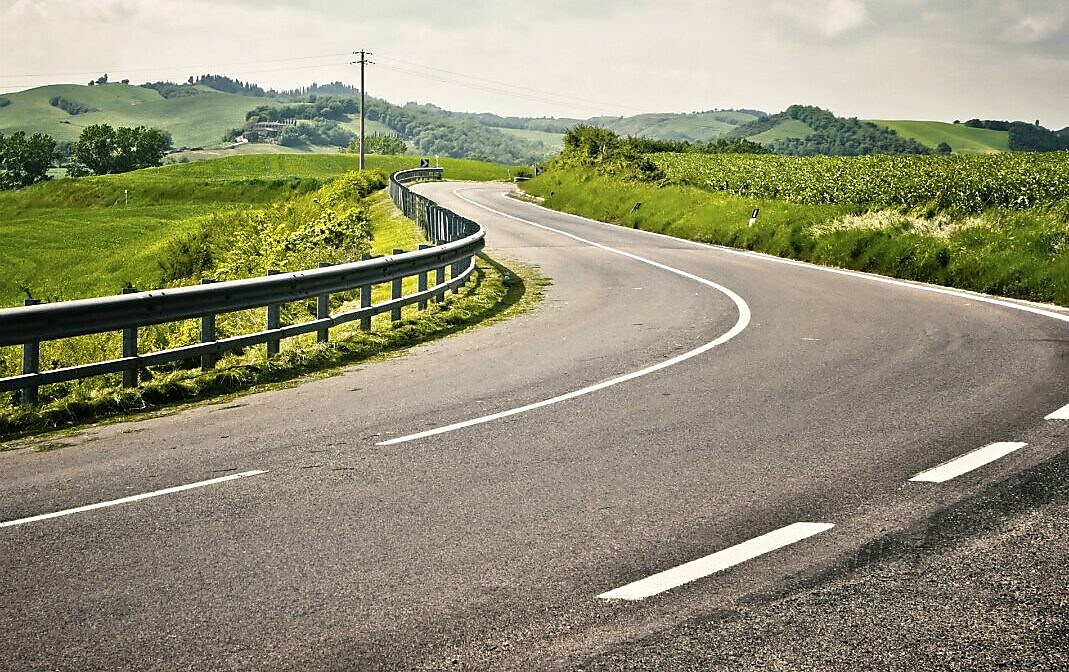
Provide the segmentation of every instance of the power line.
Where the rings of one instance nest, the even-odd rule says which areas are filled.
[[[639,110],[629,106],[559,93],[473,75],[468,75],[461,73],[385,56],[380,56],[382,59],[422,69],[486,83],[532,93],[563,101],[577,101],[594,105],[600,108],[627,109],[634,111]],[[406,71],[415,75],[417,71]],[[491,89],[497,92],[501,89]]]
[[[474,83],[467,82],[458,79],[439,76],[410,69],[386,65],[379,65],[383,68],[433,81],[455,85],[470,89],[549,104],[565,106],[574,109],[603,113],[610,112],[609,106],[597,107],[583,103],[577,103],[564,97],[556,97],[551,94],[539,95],[520,92]]]

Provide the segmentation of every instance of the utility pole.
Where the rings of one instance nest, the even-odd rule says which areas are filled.
[[[360,122],[359,141],[360,145],[359,156],[359,169],[363,170],[365,166],[365,65],[374,63],[367,60],[367,56],[372,54],[363,50],[353,53],[360,56],[359,60],[352,62],[360,64]]]

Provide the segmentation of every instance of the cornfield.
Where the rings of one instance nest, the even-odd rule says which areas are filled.
[[[1069,199],[1069,152],[1009,153],[973,156],[918,156],[802,157],[767,155],[748,155],[652,154],[648,157],[664,172],[671,183],[691,186],[743,196],[810,204],[851,204],[873,208],[903,208],[930,207],[962,213],[979,213],[991,208],[1027,209]]]

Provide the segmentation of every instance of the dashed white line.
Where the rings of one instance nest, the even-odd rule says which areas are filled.
[[[719,337],[694,349],[648,367],[570,392],[519,407],[391,439],[376,444],[382,446],[395,445],[497,420],[573,399],[659,371],[702,354],[732,339],[747,327],[751,319],[749,306],[742,297],[726,287],[704,278],[646,258],[592,241],[567,232],[501,212],[466,198],[459,193],[463,189],[458,189],[453,192],[464,201],[497,215],[564,236],[594,247],[661,269],[699,283],[723,293],[736,305],[739,316],[734,326]]]
[[[795,523],[701,558],[598,595],[600,599],[640,600],[710,575],[833,528],[833,524],[825,523],[799,522]]]
[[[1045,419],[1050,420],[1069,420],[1069,403],[1061,408],[1046,416],[1045,415]]]
[[[1028,443],[1018,442],[996,442],[980,448],[954,459],[920,473],[908,480],[915,482],[922,482],[941,483],[952,479],[988,464],[1026,446]]]
[[[262,470],[254,470],[203,481],[117,499],[69,509],[4,522],[0,522],[0,527],[7,527],[45,520],[78,513],[124,504],[175,493],[266,473]]]

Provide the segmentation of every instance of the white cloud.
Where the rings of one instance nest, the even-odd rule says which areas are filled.
[[[872,22],[866,6],[857,0],[829,0],[821,19],[821,29],[824,34],[830,36],[837,36],[867,25]]]
[[[1069,3],[1065,0],[582,0],[543,0],[538,3],[505,3],[498,0],[467,0],[463,3],[419,0],[0,0],[0,93],[58,81],[83,82],[104,72],[115,78],[184,80],[188,75],[214,72],[279,89],[339,79],[355,84],[358,76],[346,53],[367,47],[379,63],[369,70],[368,91],[398,103],[417,99],[450,108],[513,114],[579,116],[647,111],[686,111],[735,106],[777,111],[795,102],[814,103],[854,117],[945,118],[984,116],[1035,118],[1065,126],[1064,82],[1069,80]],[[488,80],[481,88],[462,86],[452,73],[413,75],[414,63]],[[506,93],[502,81],[568,97],[571,107],[548,95]],[[576,105],[576,98],[607,102]]]
[[[1068,12],[1065,7],[1057,7],[1050,11],[1026,15],[1020,18],[1003,33],[1003,38],[1010,43],[1033,44],[1053,38],[1065,32]]]

